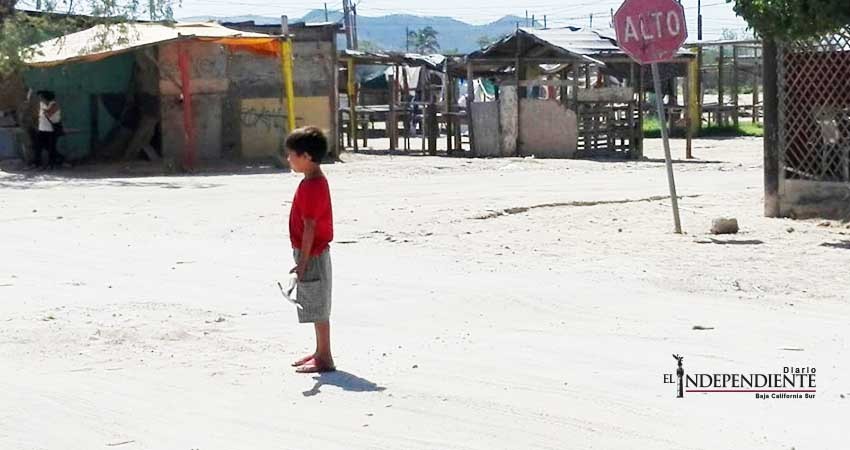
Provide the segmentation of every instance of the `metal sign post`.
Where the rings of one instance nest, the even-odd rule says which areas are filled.
[[[675,233],[680,234],[682,233],[676,188],[667,127],[667,122],[664,108],[660,73],[658,63],[652,63],[651,65],[656,95],[656,100],[657,112],[659,120],[665,156],[665,162],[673,212]]]
[[[682,233],[675,182],[670,149],[666,116],[663,101],[663,91],[658,63],[673,59],[686,40],[687,36],[686,22],[682,5],[674,0],[626,0],[614,16],[614,22],[618,43],[621,49],[640,64],[651,64],[655,90],[658,118],[660,125],[665,155],[666,168],[673,212],[675,233]]]

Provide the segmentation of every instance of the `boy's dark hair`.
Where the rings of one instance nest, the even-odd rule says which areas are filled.
[[[328,142],[323,132],[318,127],[308,126],[309,127],[298,128],[290,133],[285,142],[286,149],[293,151],[299,155],[308,154],[314,163],[320,164],[326,155],[328,148]]]

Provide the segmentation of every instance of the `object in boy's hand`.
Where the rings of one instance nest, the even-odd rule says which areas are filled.
[[[287,286],[285,287],[279,282],[277,283],[280,289],[281,293],[286,300],[294,305],[299,309],[303,309],[302,305],[297,302],[297,276],[295,273],[291,273],[287,281]]]

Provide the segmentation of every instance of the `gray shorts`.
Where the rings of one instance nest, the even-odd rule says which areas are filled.
[[[296,300],[304,309],[297,309],[299,323],[312,323],[328,321],[331,309],[332,277],[332,270],[330,250],[326,249],[320,255],[311,257],[309,261],[303,277],[298,283]],[[293,252],[296,265],[300,257],[300,250],[294,248]]]

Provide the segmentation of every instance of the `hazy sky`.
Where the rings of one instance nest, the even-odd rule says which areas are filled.
[[[474,24],[488,23],[510,14],[524,17],[526,12],[541,21],[546,14],[549,27],[566,25],[589,26],[590,14],[594,14],[593,27],[606,27],[610,19],[610,10],[618,8],[622,0],[463,0],[352,0],[358,4],[358,14],[365,16],[379,16],[393,14],[405,14],[453,17]],[[254,15],[277,17],[284,14],[294,17],[302,17],[308,10],[324,8],[324,2],[315,0],[182,0],[182,6],[178,7],[179,0],[175,0],[175,17]],[[718,39],[723,29],[731,29],[741,34],[747,25],[735,15],[730,4],[723,0],[702,0],[704,31],[704,39]],[[696,40],[697,0],[682,0],[688,20],[690,38]],[[329,10],[342,10],[341,0],[331,0],[327,3]],[[26,5],[36,0],[21,0],[20,5]]]
[[[594,27],[607,26],[610,19],[610,10],[618,8],[623,0],[564,0],[560,1],[546,0],[513,1],[509,0],[429,0],[425,1],[395,0],[363,0],[358,2],[358,14],[366,16],[377,16],[397,13],[402,14],[441,16],[451,16],[467,22],[478,24],[490,22],[510,14],[524,17],[526,11],[540,21],[546,15],[549,26],[577,25],[588,26],[590,13],[594,14]],[[201,15],[211,15],[216,16],[252,14],[276,17],[283,14],[298,18],[309,10],[323,8],[324,2],[311,0],[302,1],[286,0],[273,1],[253,0],[183,0],[183,7],[176,10],[177,18]],[[740,32],[747,26],[733,11],[731,5],[722,0],[702,0],[705,39],[717,38],[725,27]],[[697,0],[683,0],[689,24],[689,35],[696,39]],[[328,1],[328,8],[332,10],[342,10],[341,0]]]

